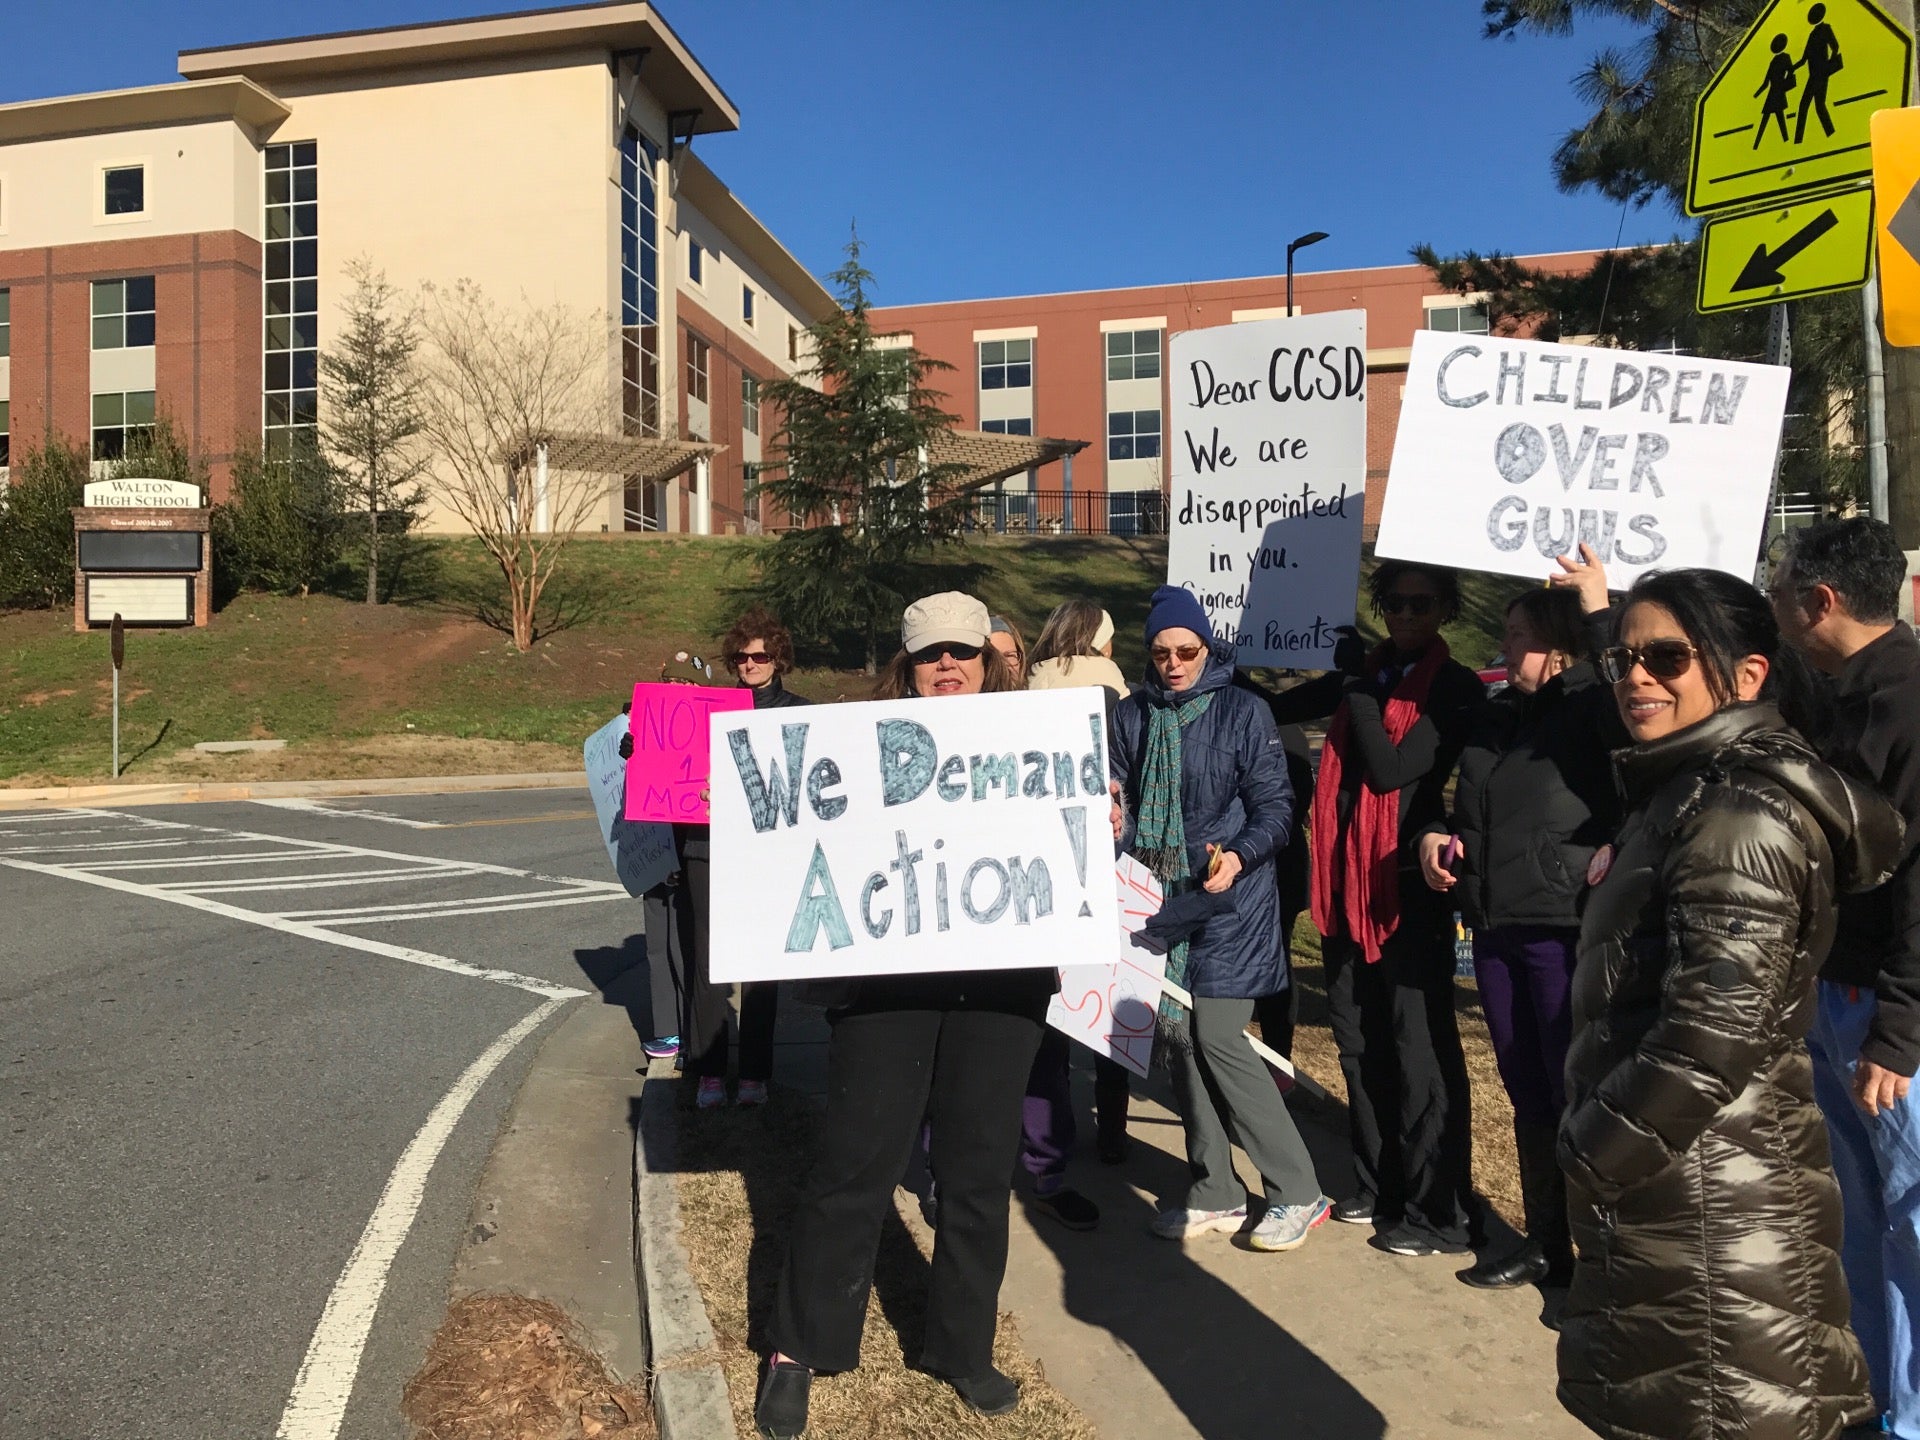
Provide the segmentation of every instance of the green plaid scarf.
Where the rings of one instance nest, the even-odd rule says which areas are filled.
[[[1169,896],[1188,887],[1190,881],[1181,793],[1182,729],[1207,711],[1215,695],[1211,692],[1174,703],[1152,705],[1146,753],[1142,769],[1134,849]],[[1189,942],[1183,939],[1169,949],[1165,978],[1185,990]],[[1177,1026],[1183,1015],[1183,1006],[1163,994],[1159,1013],[1163,1026]]]

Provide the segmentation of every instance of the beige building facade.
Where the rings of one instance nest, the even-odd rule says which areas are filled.
[[[739,128],[739,110],[648,3],[617,3],[182,52],[177,85],[0,106],[0,404],[8,448],[17,453],[50,430],[87,443],[104,462],[157,413],[168,414],[215,466],[217,500],[237,446],[262,439],[272,453],[315,425],[319,408],[318,357],[340,332],[350,264],[365,260],[404,294],[469,281],[499,305],[563,306],[607,334],[603,435],[630,441],[698,439],[708,447],[678,447],[676,474],[632,458],[635,474],[608,476],[598,527],[715,533],[758,528],[750,487],[765,425],[758,389],[802,362],[805,330],[832,309],[833,299],[692,151],[700,136]],[[449,510],[433,509],[429,529],[459,529]],[[646,446],[597,448],[638,457]]]

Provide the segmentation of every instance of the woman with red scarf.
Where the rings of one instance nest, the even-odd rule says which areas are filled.
[[[1311,909],[1323,937],[1330,1019],[1348,1095],[1357,1192],[1334,1208],[1336,1220],[1376,1226],[1379,1247],[1400,1255],[1463,1254],[1469,1249],[1471,1128],[1468,1078],[1453,1008],[1454,974],[1448,907],[1423,882],[1414,843],[1422,830],[1445,815],[1443,793],[1484,688],[1474,673],[1455,661],[1439,631],[1461,608],[1456,576],[1448,570],[1387,560],[1368,579],[1372,607],[1387,631],[1387,641],[1367,654],[1352,636],[1342,646],[1342,669],[1271,698],[1276,720],[1284,725],[1331,715],[1311,810]]]

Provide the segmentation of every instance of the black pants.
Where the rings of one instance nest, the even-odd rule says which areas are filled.
[[[701,856],[683,857],[683,885],[688,895],[687,1004],[690,1018],[683,1041],[687,1057],[684,1072],[696,1078],[726,1077],[728,1056],[727,1027],[732,987],[710,982],[710,860]],[[739,1022],[739,1079],[766,1082],[772,1075],[774,1035],[778,1004],[778,983],[769,981],[742,983]]]
[[[1367,964],[1358,944],[1343,936],[1327,937],[1324,948],[1330,1023],[1346,1086],[1357,1189],[1375,1201],[1375,1213],[1385,1223],[1399,1222],[1427,1239],[1464,1244],[1469,1238],[1471,1187],[1471,1125],[1469,1081],[1454,1010],[1454,961],[1442,920],[1428,905],[1407,906],[1403,897],[1403,919],[1376,964]]]
[[[644,898],[644,919],[652,1017],[651,1032],[654,1038],[681,1035],[685,1029],[684,919],[685,899],[683,888],[663,882],[646,891]]]
[[[931,1266],[922,1369],[957,1379],[979,1375],[991,1366],[999,1290],[1008,1254],[1009,1179],[1020,1143],[1022,1093],[1041,1038],[1043,1009],[1030,1014],[978,1009],[878,1009],[831,1015],[827,1108],[815,1165],[795,1219],[769,1331],[774,1349],[818,1371],[855,1369],[881,1230],[924,1118],[932,1121],[932,1162],[939,1175],[940,1215]]]

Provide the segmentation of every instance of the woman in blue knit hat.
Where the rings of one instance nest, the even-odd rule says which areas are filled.
[[[1154,592],[1145,631],[1150,663],[1144,685],[1119,704],[1112,721],[1111,772],[1125,799],[1121,842],[1162,881],[1167,901],[1146,931],[1169,948],[1167,977],[1191,996],[1192,1006],[1163,1000],[1160,1030],[1183,1120],[1192,1184],[1184,1200],[1155,1216],[1153,1233],[1174,1241],[1213,1232],[1244,1232],[1250,1249],[1283,1252],[1297,1247],[1329,1214],[1311,1160],[1278,1091],[1244,1035],[1256,999],[1284,988],[1274,857],[1289,835],[1293,804],[1284,751],[1269,709],[1256,694],[1235,686],[1232,647],[1215,643],[1205,611],[1189,591],[1168,585]],[[1239,1140],[1262,1175],[1265,1202],[1250,1217],[1245,1187],[1233,1171],[1231,1136]]]

